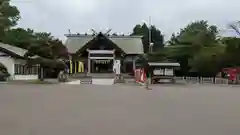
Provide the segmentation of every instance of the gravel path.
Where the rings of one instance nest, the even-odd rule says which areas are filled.
[[[206,85],[166,86],[152,86],[153,90],[148,91],[139,86],[116,85],[110,86],[84,85],[16,85],[0,84],[0,134],[3,135],[239,135],[240,131],[240,87],[235,87]]]

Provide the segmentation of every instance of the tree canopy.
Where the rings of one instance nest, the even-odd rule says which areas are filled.
[[[201,76],[213,76],[223,68],[226,67],[235,67],[240,66],[240,60],[236,58],[240,57],[240,38],[232,37],[223,37],[219,36],[219,30],[217,26],[209,24],[206,20],[200,20],[188,24],[177,33],[173,33],[168,42],[164,42],[164,37],[160,29],[159,29],[154,25],[149,26],[145,23],[136,25],[132,30],[131,35],[135,35],[142,36],[142,40],[145,54],[139,57],[139,61],[170,61],[179,62],[181,66],[179,73],[179,75],[188,75],[194,72]],[[9,0],[0,0],[0,38],[1,42],[29,50],[24,56],[32,56],[37,55],[41,57],[40,63],[44,63],[44,59],[49,64],[54,64],[50,61],[56,61],[59,59],[68,59],[68,53],[66,48],[63,44],[62,41],[52,36],[52,34],[47,32],[37,32],[32,29],[28,28],[27,29],[16,27],[17,23],[20,18],[20,13],[16,6],[11,5]],[[229,24],[228,27],[236,32],[236,34],[239,34],[239,27],[240,22],[239,22]],[[153,52],[149,53],[149,42],[153,42]],[[149,39],[149,32],[151,32],[151,39]]]
[[[32,56],[36,55],[40,57],[42,57],[43,60],[38,62],[44,63],[44,59],[49,64],[54,65],[49,67],[53,67],[59,63],[58,59],[67,59],[68,55],[67,48],[63,45],[62,41],[52,36],[51,33],[45,32],[36,32],[32,29],[28,28],[26,29],[18,27],[13,27],[17,25],[17,23],[20,18],[20,13],[16,6],[14,6],[10,4],[10,0],[0,0],[0,38],[1,42],[18,47],[28,50],[28,51],[25,55],[27,59],[27,56]],[[53,60],[50,63],[49,60]]]
[[[12,27],[17,25],[17,22],[20,18],[20,13],[16,6],[10,5],[10,0],[0,0],[0,23],[1,21],[0,26],[0,36],[3,36],[5,31]]]
[[[145,53],[149,52],[149,41],[150,41],[155,44],[153,46],[153,51],[155,51],[159,50],[159,49],[164,47],[164,36],[162,35],[160,30],[158,29],[153,25],[149,26],[151,27],[149,28],[146,23],[142,23],[144,24],[137,24],[133,29],[133,31],[131,35],[136,35],[143,36],[142,40],[143,40],[144,51]],[[149,40],[149,33],[151,30],[151,40]]]
[[[240,45],[240,38],[230,37],[219,37],[219,31],[216,25],[210,25],[207,21],[201,20],[200,21],[196,21],[189,24],[184,28],[179,30],[181,31],[176,34],[172,34],[167,46],[163,49],[154,54],[151,54],[148,56],[156,61],[157,58],[160,61],[166,59],[173,61],[179,62],[181,65],[180,75],[191,75],[192,73],[196,73],[200,76],[213,76],[217,74],[222,68],[227,67],[233,67],[240,66],[240,61],[237,59],[239,55],[240,49],[239,51]],[[237,30],[236,33],[237,35]]]

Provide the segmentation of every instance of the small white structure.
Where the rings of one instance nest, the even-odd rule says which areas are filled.
[[[114,71],[116,75],[120,75],[121,73],[121,64],[120,60],[114,60],[113,68],[113,72]]]
[[[149,67],[150,65],[153,69],[153,76],[151,77],[152,81],[150,82],[157,83],[163,82],[164,83],[166,82],[170,82],[174,83],[175,82],[174,71],[175,69],[180,67],[180,64],[178,63],[161,62],[149,62]]]
[[[38,66],[27,67],[26,64],[26,60],[24,60],[24,56],[27,51],[27,50],[13,46],[6,44],[0,43],[0,62],[7,68],[8,72],[10,75],[9,79],[12,80],[37,80],[38,78]]]

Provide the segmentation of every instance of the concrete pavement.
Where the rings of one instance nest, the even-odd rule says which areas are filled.
[[[142,86],[114,85],[110,86],[88,85],[18,85],[0,84],[0,134],[3,135],[148,135],[238,135],[240,132],[240,87],[220,86],[213,85],[209,86],[200,85],[158,86],[152,86],[153,91],[146,91]]]

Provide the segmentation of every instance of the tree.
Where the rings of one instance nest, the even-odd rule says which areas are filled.
[[[22,48],[27,49],[28,51],[26,55],[27,56],[32,56],[37,55],[43,57],[43,58],[52,59],[64,58],[64,59],[68,58],[68,55],[66,47],[63,44],[59,39],[55,39],[51,34],[52,33],[40,32],[35,32],[31,29],[15,28],[13,29],[9,29],[9,30],[5,32],[5,37],[4,35],[3,41],[4,43],[16,46]]]
[[[149,52],[149,29],[146,23],[141,24],[143,25],[137,24],[133,29],[133,31],[131,35],[138,35],[143,36],[142,41],[143,41],[144,49],[144,53]],[[162,35],[160,30],[158,29],[153,25],[152,25],[150,29],[151,29],[151,42],[154,43],[153,47],[153,51],[155,51],[159,49],[160,48],[164,47],[164,39],[163,35]]]
[[[171,59],[175,60],[179,62],[181,66],[181,73],[185,75],[186,75],[191,68],[190,64],[189,66],[189,61],[190,59],[198,61],[200,57],[204,57],[205,58],[210,55],[203,55],[205,50],[212,50],[207,48],[209,48],[218,47],[219,43],[218,44],[217,37],[218,31],[216,26],[212,25],[208,25],[207,21],[200,20],[202,21],[197,21],[189,24],[184,28],[180,30],[180,33],[176,35],[172,35],[172,36],[169,42],[170,45],[167,47],[169,53],[167,57]],[[194,57],[197,53],[199,56]]]
[[[34,36],[34,31],[31,29],[26,29],[26,30],[22,28],[15,28],[13,29],[9,29],[9,30],[5,32],[5,37],[4,35],[3,41],[4,43],[16,46],[21,48],[28,49],[29,46],[34,43],[37,39],[35,35]]]
[[[5,31],[12,27],[17,25],[17,22],[20,18],[20,13],[18,9],[17,8],[17,7],[10,5],[10,0],[0,0],[0,37],[2,40],[2,35],[3,37]]]
[[[240,66],[240,60],[238,59],[240,56],[240,38],[232,37],[226,37],[228,38],[223,38],[222,41],[226,46],[226,48],[224,54],[224,66],[227,67],[233,67]]]
[[[26,56],[32,56],[36,55],[40,56],[44,58],[51,59],[68,59],[68,55],[67,48],[63,45],[62,41],[61,41],[57,39],[46,39],[45,41],[41,40],[37,40],[37,43],[33,44],[29,47],[28,52],[27,51]]]
[[[218,46],[216,47],[211,47],[205,48],[202,50],[197,54],[195,54],[195,56],[193,58],[189,59],[189,64],[191,67],[191,71],[194,71],[198,73],[198,75],[203,76],[214,76],[224,67],[223,62],[224,62],[223,60],[224,56],[225,46]]]

